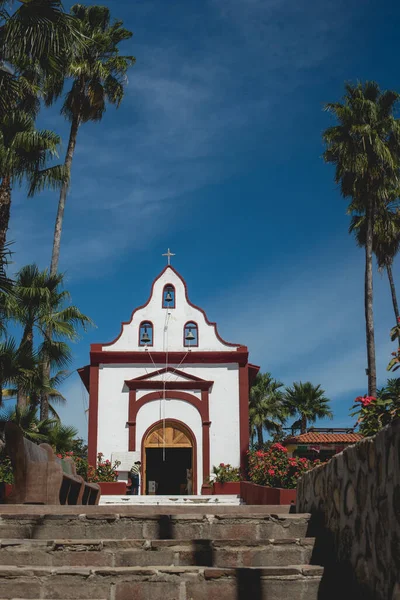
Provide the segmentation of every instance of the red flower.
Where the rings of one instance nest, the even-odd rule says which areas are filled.
[[[225,467],[225,464],[224,463],[220,463],[220,467]]]
[[[397,317],[397,323],[400,323],[400,317]]]
[[[269,475],[274,476],[275,474],[275,470],[273,469],[269,469],[268,472]]]
[[[288,452],[287,448],[283,446],[283,445],[279,443],[276,443],[272,445],[272,448],[283,452],[286,453]]]

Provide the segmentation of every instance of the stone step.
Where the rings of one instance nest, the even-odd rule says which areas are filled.
[[[108,506],[112,505],[121,506],[125,505],[130,506],[189,506],[222,505],[239,506],[243,504],[239,495],[187,496],[183,496],[149,495],[145,496],[137,495],[136,496],[124,495],[120,496],[116,495],[105,495],[100,497],[100,506]]]
[[[267,515],[242,513],[236,514],[192,514],[160,515],[154,511],[141,514],[118,515],[114,512],[109,514],[56,515],[2,514],[0,521],[0,539],[65,539],[67,534],[69,539],[188,539],[192,540],[203,539],[211,539],[215,540],[230,539],[253,541],[275,539],[308,537],[309,514],[274,514]]]
[[[265,567],[257,569],[223,569],[204,567],[137,567],[91,568],[62,567],[58,568],[0,567],[0,598],[5,599],[27,598],[31,599],[96,600],[131,600],[135,598],[142,600],[207,600],[212,598],[243,600],[254,598],[258,600],[285,600],[289,598],[317,600],[323,572],[321,567],[305,565],[282,567]]]
[[[235,505],[212,503],[213,504],[206,503],[204,504],[185,504],[177,506],[173,504],[167,505],[157,505],[157,507],[150,505],[125,505],[115,506],[111,505],[103,506],[99,505],[95,506],[63,505],[16,505],[12,504],[6,505],[0,505],[0,517],[7,515],[43,515],[47,514],[68,515],[80,515],[83,513],[92,515],[111,514],[111,513],[122,516],[137,515],[158,514],[217,514],[221,513],[238,515],[249,514],[259,514],[263,515],[274,514],[293,513],[294,507],[290,505]]]
[[[253,542],[237,540],[150,540],[59,540],[0,540],[0,565],[21,566],[35,566],[58,567],[63,566],[94,567],[165,566],[188,566],[192,565],[224,568],[282,566],[310,563],[315,540],[311,537],[301,539],[272,539],[259,542]]]

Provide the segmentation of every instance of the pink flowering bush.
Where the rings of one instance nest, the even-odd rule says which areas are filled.
[[[296,488],[299,477],[304,473],[321,462],[318,460],[312,461],[306,458],[289,457],[287,448],[279,443],[275,443],[266,451],[258,450],[248,452],[248,473],[250,481],[257,484],[270,487],[290,489]]]
[[[110,460],[103,460],[104,455],[102,453],[98,453],[97,458],[97,466],[96,470],[92,469],[90,471],[88,474],[88,480],[95,483],[102,482],[112,482],[117,481],[118,477],[118,472],[117,470],[120,465],[120,461],[115,461],[112,464]]]
[[[233,467],[229,464],[220,463],[220,466],[213,466],[214,481],[218,483],[237,482],[241,480],[240,468]]]
[[[394,419],[400,418],[400,380],[396,379],[389,379],[386,386],[378,391],[377,397],[370,396],[366,395],[357,397],[351,411],[350,415],[357,418],[356,426],[358,426],[360,433],[366,436],[370,436],[375,434]]]

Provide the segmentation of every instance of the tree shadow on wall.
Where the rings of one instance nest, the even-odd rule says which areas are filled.
[[[324,517],[322,513],[314,513],[310,519],[306,536],[315,538],[315,543],[310,562],[311,564],[323,566],[324,570],[321,581],[318,593],[318,600],[374,600],[373,594],[365,589],[361,588],[355,577],[354,569],[348,560],[344,560],[340,561],[336,559],[338,552],[334,536],[324,525]]]

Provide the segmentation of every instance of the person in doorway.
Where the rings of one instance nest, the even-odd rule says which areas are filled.
[[[193,474],[192,469],[186,469],[186,474],[187,480],[186,489],[187,495],[192,495],[193,493]]]
[[[136,461],[130,470],[128,474],[128,479],[130,480],[131,484],[129,495],[138,495],[139,483],[139,478],[141,466],[141,462],[140,461]]]

